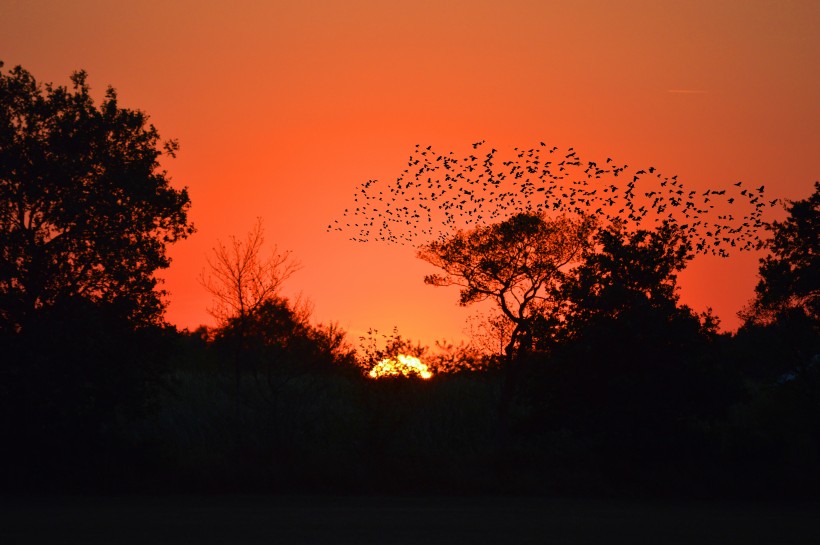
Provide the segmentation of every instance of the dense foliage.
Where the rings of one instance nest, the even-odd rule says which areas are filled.
[[[747,316],[750,320],[757,322],[772,322],[790,315],[798,314],[818,324],[820,317],[820,182],[815,182],[813,195],[806,199],[789,203],[786,208],[789,214],[786,220],[768,225],[773,237],[764,244],[771,254],[762,260],[760,268],[760,280],[755,289],[755,297]]]
[[[169,265],[166,246],[192,233],[186,214],[190,203],[186,189],[173,189],[159,162],[163,156],[174,156],[176,142],[161,143],[158,132],[143,112],[120,107],[116,91],[109,87],[101,104],[95,105],[85,72],[76,72],[71,78],[71,88],[39,84],[28,71],[18,67],[0,73],[0,328],[20,329],[34,311],[73,297],[116,305],[136,323],[157,323],[161,318],[163,305],[154,272]]]

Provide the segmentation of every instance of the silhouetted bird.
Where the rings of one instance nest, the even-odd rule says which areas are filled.
[[[762,223],[760,219],[764,202],[744,189],[740,192],[754,208],[737,221],[731,214],[710,218],[718,195],[725,205],[736,205],[736,196],[725,197],[726,189],[707,189],[699,200],[695,190],[686,190],[676,175],[665,179],[657,172],[655,185],[637,195],[632,191],[641,178],[647,171],[640,169],[633,173],[623,192],[615,180],[629,165],[599,169],[596,162],[584,160],[570,147],[559,165],[559,173],[551,172],[552,163],[540,155],[547,145],[540,141],[540,148],[514,149],[514,156],[497,164],[494,160],[498,150],[492,147],[481,162],[474,154],[460,159],[451,151],[445,154],[433,153],[432,146],[417,146],[408,161],[417,171],[403,170],[395,183],[384,191],[377,180],[369,180],[356,191],[364,200],[354,197],[355,207],[346,209],[343,215],[357,219],[344,225],[360,228],[354,240],[381,240],[405,243],[423,242],[422,237],[446,237],[446,233],[471,225],[485,225],[518,213],[543,210],[561,214],[574,214],[592,210],[604,221],[629,219],[635,229],[676,221],[674,210],[693,222],[686,228],[697,248],[713,253],[718,241],[714,237],[723,229],[738,236],[737,247],[744,239],[752,239]],[[366,203],[377,200],[387,206],[378,209]],[[481,141],[471,145],[475,150],[485,143]],[[658,170],[652,165],[647,172],[654,174]],[[553,147],[547,151],[550,155],[559,149]],[[761,197],[764,189],[762,185],[757,190]],[[614,162],[608,156],[605,164]]]

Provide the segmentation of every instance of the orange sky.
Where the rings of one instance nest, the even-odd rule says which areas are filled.
[[[102,1],[45,2],[0,0],[0,57],[9,67],[20,63],[42,81],[66,84],[72,69],[87,69],[93,88],[101,94],[108,83],[118,89],[122,105],[147,111],[163,136],[181,141],[179,157],[166,165],[176,184],[189,186],[197,234],[172,248],[173,265],[164,275],[171,293],[168,320],[186,328],[212,321],[205,310],[210,298],[196,280],[216,239],[247,232],[258,215],[264,219],[269,241],[292,251],[304,267],[286,284],[286,295],[304,294],[314,303],[316,321],[336,321],[355,337],[371,326],[388,332],[395,324],[404,335],[431,344],[436,338],[461,339],[465,317],[474,311],[456,308],[457,290],[424,286],[423,275],[433,271],[409,247],[354,243],[325,229],[351,203],[354,187],[370,178],[395,179],[416,142],[448,151],[482,139],[500,150],[544,141],[562,148],[574,146],[584,158],[603,160],[608,155],[630,165],[651,165],[697,189],[734,183],[765,184],[770,197],[804,198],[820,175],[820,1],[724,1],[415,1],[256,2],[160,1],[125,3]],[[735,314],[753,293],[758,255],[740,254],[728,259],[697,257],[681,280],[683,300],[700,311],[711,305],[728,329],[737,326]]]

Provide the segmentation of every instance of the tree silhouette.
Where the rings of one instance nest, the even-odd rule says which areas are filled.
[[[652,230],[628,230],[616,222],[596,231],[593,244],[586,249],[578,266],[568,273],[561,288],[563,304],[556,333],[545,339],[536,338],[537,348],[549,342],[547,351],[536,352],[525,372],[521,396],[530,411],[522,428],[550,433],[559,445],[569,437],[576,437],[567,444],[595,460],[593,471],[602,471],[601,478],[621,479],[638,472],[634,467],[650,468],[649,473],[664,471],[663,461],[676,464],[685,450],[697,452],[691,441],[702,445],[704,429],[725,409],[729,383],[709,358],[717,336],[715,320],[709,315],[699,316],[678,301],[677,276],[692,256],[691,244],[679,225],[670,222]],[[567,458],[561,462],[572,466],[578,462]]]
[[[594,236],[595,243],[585,250],[581,264],[573,270],[563,287],[565,305],[564,336],[571,336],[584,328],[591,320],[602,317],[614,319],[633,309],[640,307],[653,308],[668,312],[675,308],[678,300],[677,287],[677,275],[693,257],[692,246],[683,230],[676,223],[665,223],[653,230],[627,230],[620,221],[598,230]]]
[[[186,189],[172,189],[167,173],[159,167],[161,157],[173,157],[178,145],[173,141],[163,142],[144,112],[119,107],[116,91],[110,86],[98,107],[91,96],[85,71],[74,72],[71,88],[39,84],[29,72],[18,66],[7,72],[0,71],[0,326],[19,331],[33,312],[72,296],[119,306],[132,321],[139,323],[158,323],[164,305],[153,272],[169,265],[166,246],[193,233],[187,217],[190,201]]]
[[[298,300],[293,302],[276,295],[270,295],[242,320],[235,316],[216,332],[215,341],[217,346],[223,345],[230,350],[239,347],[242,365],[246,367],[257,387],[256,391],[269,405],[274,405],[279,393],[287,382],[311,372],[337,370],[356,367],[354,350],[346,343],[344,331],[334,324],[313,326],[310,322],[311,310],[309,303]],[[241,326],[244,332],[237,331]]]
[[[502,312],[497,310],[487,316],[481,312],[467,318],[467,331],[471,346],[482,354],[494,356],[503,356],[505,347],[509,344],[514,327],[514,323]]]
[[[765,383],[775,383],[786,378],[799,376],[809,368],[818,366],[817,354],[820,350],[820,271],[818,220],[820,216],[820,182],[815,182],[813,194],[803,200],[789,202],[785,207],[788,215],[785,220],[772,222],[766,226],[774,235],[760,245],[770,253],[760,260],[758,283],[755,288],[755,296],[738,315],[745,321],[738,331],[736,346],[743,355],[738,358],[745,373]]]
[[[497,224],[466,231],[459,231],[447,240],[430,242],[419,249],[418,257],[442,269],[444,273],[425,276],[425,282],[435,286],[455,285],[461,288],[459,304],[463,306],[488,299],[494,301],[505,317],[515,324],[504,353],[511,359],[516,351],[525,351],[531,347],[531,326],[536,316],[548,313],[558,305],[554,295],[564,278],[567,269],[578,262],[584,249],[588,245],[594,222],[586,218],[572,219],[565,217],[549,219],[542,213],[521,213]]]
[[[589,241],[595,222],[585,217],[574,219],[564,216],[553,219],[547,218],[544,213],[521,213],[497,224],[477,227],[469,231],[458,231],[448,239],[434,241],[424,245],[418,250],[418,257],[442,269],[444,273],[425,276],[425,282],[435,286],[455,285],[461,288],[459,302],[463,306],[485,300],[493,301],[505,317],[514,324],[505,351],[502,388],[498,406],[499,424],[497,431],[497,445],[501,453],[508,442],[510,409],[517,390],[520,374],[520,362],[524,361],[533,344],[533,327],[536,321],[558,309],[561,303],[556,296],[569,268],[577,263]]]
[[[769,323],[795,311],[801,313],[816,323],[820,320],[820,182],[815,182],[813,194],[805,199],[788,203],[785,207],[789,215],[783,222],[774,221],[766,226],[774,235],[762,244],[771,254],[761,260],[759,273],[760,279],[755,289],[756,296],[743,315],[748,321]]]
[[[266,304],[278,300],[277,296],[283,282],[299,269],[299,264],[292,259],[290,252],[279,252],[275,245],[267,257],[262,254],[264,243],[264,230],[261,217],[256,222],[244,241],[232,235],[228,246],[219,240],[213,250],[213,255],[208,258],[207,267],[200,276],[201,284],[214,296],[214,305],[208,310],[219,322],[225,337],[231,340],[234,348],[235,416],[239,421],[241,380],[245,357],[249,350],[248,341],[254,315],[263,310]]]
[[[279,252],[275,245],[267,257],[262,254],[265,240],[263,223],[260,217],[243,240],[231,235],[229,245],[218,240],[207,262],[207,267],[200,277],[202,285],[213,295],[214,303],[209,311],[223,327],[230,321],[243,321],[264,303],[275,298],[284,281],[299,269],[299,264],[293,260],[290,251]]]

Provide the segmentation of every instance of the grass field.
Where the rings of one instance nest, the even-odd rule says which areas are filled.
[[[664,502],[487,497],[446,498],[396,497],[271,497],[267,496],[209,497],[180,496],[144,497],[75,497],[1,498],[0,542],[7,545],[40,544],[136,545],[191,544],[515,544],[715,544],[820,544],[820,505],[708,502]]]

